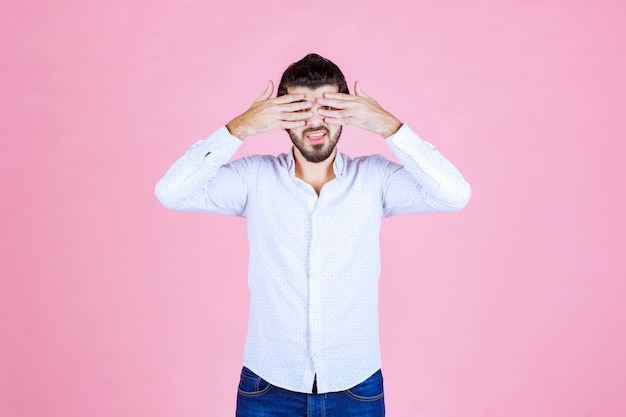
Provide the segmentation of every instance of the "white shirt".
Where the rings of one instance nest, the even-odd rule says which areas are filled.
[[[399,165],[378,155],[352,159],[338,151],[333,166],[336,178],[325,184],[318,197],[312,186],[296,177],[292,152],[275,156],[249,156],[227,163],[242,143],[223,126],[208,138],[193,145],[168,171],[156,186],[156,194],[161,203],[170,209],[225,213],[246,217],[250,250],[248,282],[250,293],[249,323],[243,364],[272,384],[293,391],[311,393],[315,374],[319,393],[340,391],[353,387],[381,368],[378,328],[378,281],[380,269],[379,233],[383,217],[407,213],[460,210],[470,198],[470,187],[455,167],[431,145],[421,139],[405,124],[397,133],[385,140],[404,165]]]

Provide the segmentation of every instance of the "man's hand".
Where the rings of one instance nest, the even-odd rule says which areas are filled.
[[[226,125],[227,128],[232,135],[242,140],[249,136],[279,128],[286,129],[290,129],[300,127],[306,125],[306,119],[313,117],[310,110],[312,103],[304,101],[304,94],[287,94],[276,98],[270,99],[274,87],[272,81],[269,81],[266,89],[253,103],[249,109]]]
[[[353,125],[378,134],[385,138],[397,132],[402,125],[400,121],[380,106],[374,99],[363,92],[358,81],[356,81],[354,89],[356,95],[340,93],[325,93],[323,98],[316,100],[322,107],[317,111],[324,119],[324,123],[338,125]]]

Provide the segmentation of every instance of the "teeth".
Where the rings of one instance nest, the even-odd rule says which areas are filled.
[[[318,138],[323,136],[325,134],[322,132],[318,133],[317,133],[309,135],[312,138]]]

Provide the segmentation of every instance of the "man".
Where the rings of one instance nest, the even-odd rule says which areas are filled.
[[[310,54],[288,67],[283,75],[274,99],[272,81],[248,110],[204,140],[193,145],[169,170],[156,186],[156,193],[162,204],[171,209],[226,213],[246,217],[250,247],[249,277],[250,301],[249,324],[237,400],[237,417],[266,416],[326,416],[385,416],[378,329],[379,233],[382,217],[407,213],[460,210],[470,198],[470,187],[454,166],[435,149],[383,108],[356,83],[353,95],[349,94],[344,75],[334,63],[316,54]],[[369,156],[352,159],[336,150],[343,125],[351,125],[380,134],[404,165],[399,165],[380,156]],[[276,156],[250,156],[227,163],[246,137],[274,129],[286,129],[294,146],[289,153]]]

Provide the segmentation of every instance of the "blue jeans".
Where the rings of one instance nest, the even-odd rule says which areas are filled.
[[[352,388],[345,391],[317,394],[309,394],[290,391],[272,385],[247,368],[243,367],[238,389],[236,417],[384,417],[385,413],[382,372],[378,371],[366,380]]]

